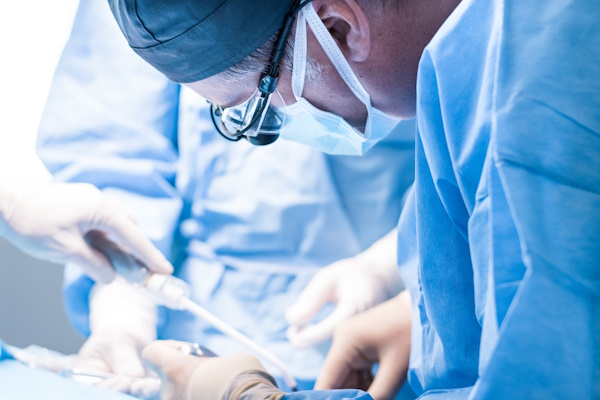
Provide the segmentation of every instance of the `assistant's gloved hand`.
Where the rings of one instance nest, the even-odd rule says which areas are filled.
[[[315,385],[315,390],[356,388],[368,391],[374,399],[380,400],[393,399],[406,379],[410,354],[411,322],[411,301],[409,292],[405,291],[399,295],[363,313],[357,315],[343,322],[336,328],[332,345]],[[372,368],[376,363],[380,363],[376,376],[372,376]]]
[[[172,266],[136,226],[131,215],[120,206],[105,196],[94,186],[86,184],[50,183],[51,184],[19,185],[0,185],[0,236],[4,236],[22,250],[35,257],[60,264],[73,263],[82,267],[93,279],[108,283],[115,277],[115,271],[104,254],[89,244],[85,237],[89,232],[98,231],[108,236],[153,271],[166,274],[172,273]]]
[[[331,338],[334,330],[339,323],[352,316],[395,296],[402,290],[403,286],[397,267],[397,238],[394,230],[357,256],[336,262],[318,271],[309,284],[302,292],[297,300],[287,311],[286,318],[290,325],[286,336],[295,347],[302,347],[309,346]],[[319,323],[311,324],[311,320],[326,303],[336,303],[334,311]]]
[[[161,376],[162,384],[162,392],[161,399],[167,400],[280,400],[284,393],[278,390],[274,380],[255,357],[248,354],[239,354],[223,357],[198,357],[184,354],[179,350],[184,342],[170,341],[158,341],[149,345],[143,352],[143,358],[149,366]]]
[[[90,295],[90,325],[91,335],[79,351],[75,366],[85,371],[114,373],[121,376],[106,379],[98,384],[98,386],[126,393],[138,397],[146,399],[155,397],[160,391],[160,381],[148,375],[142,364],[140,356],[142,349],[156,338],[157,308],[147,293],[140,288],[130,284],[118,276],[111,284],[105,285],[96,284]]]

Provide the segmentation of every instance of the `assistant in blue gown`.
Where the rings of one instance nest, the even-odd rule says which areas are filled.
[[[80,5],[71,36],[58,65],[39,130],[38,153],[57,180],[92,183],[123,204],[134,214],[139,225],[176,266],[176,275],[191,283],[193,299],[279,356],[304,387],[312,387],[328,347],[294,350],[285,337],[286,325],[284,314],[318,269],[341,258],[354,256],[393,228],[401,210],[401,198],[414,177],[414,125],[407,124],[375,148],[367,158],[326,156],[305,146],[283,141],[261,149],[244,142],[231,144],[214,132],[206,102],[162,76],[130,50],[104,0],[83,0]],[[197,341],[221,355],[247,350],[188,313],[163,310],[158,337]],[[93,283],[72,265],[66,271],[65,298],[70,319],[79,331],[89,335],[88,296]]]

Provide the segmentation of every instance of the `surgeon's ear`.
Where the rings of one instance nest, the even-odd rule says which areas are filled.
[[[313,6],[323,22],[347,59],[354,62],[362,62],[368,59],[371,50],[370,31],[368,19],[362,9],[355,0],[313,0]]]

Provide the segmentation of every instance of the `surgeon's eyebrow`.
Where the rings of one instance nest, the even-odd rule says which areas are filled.
[[[253,96],[254,92],[246,96],[246,95],[242,94],[238,94],[235,98],[231,98],[227,100],[224,104],[216,104],[224,108],[228,108],[238,106],[244,103],[250,99]]]
[[[196,82],[183,84],[198,94],[212,104],[226,108],[241,104],[252,95],[248,95],[246,99],[243,98],[247,96],[241,95],[239,91],[233,91],[230,93],[220,93],[218,87],[214,85],[204,85],[198,82]]]
[[[251,98],[254,92],[247,94],[239,92],[236,92],[229,95],[225,95],[221,94],[215,97],[209,96],[205,97],[208,102],[215,105],[219,106],[223,108],[228,108],[240,105],[247,101],[247,100]],[[196,91],[193,87],[192,90]]]

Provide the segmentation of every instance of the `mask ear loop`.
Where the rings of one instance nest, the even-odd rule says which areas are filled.
[[[368,139],[371,135],[371,121],[373,110],[370,96],[362,85],[335,41],[323,23],[311,4],[300,11],[304,19],[305,18],[312,30],[315,36],[335,68],[346,84],[357,98],[365,105],[368,115],[364,132],[362,135],[364,139]]]
[[[307,39],[306,18],[304,14],[304,9],[299,12],[297,17],[295,37],[294,52],[292,70],[292,87],[294,95],[297,101],[301,98],[305,81],[306,74],[307,54]],[[305,8],[312,8],[312,5],[309,5]]]
[[[301,13],[308,23],[320,44],[339,74],[358,99],[370,110],[371,106],[370,96],[358,79],[341,51],[325,26],[311,4],[302,10]]]

